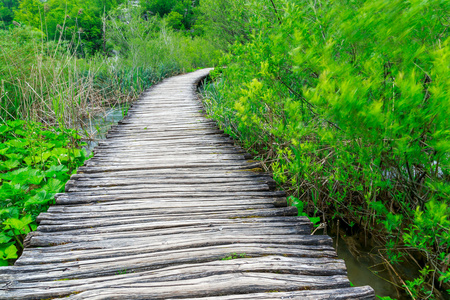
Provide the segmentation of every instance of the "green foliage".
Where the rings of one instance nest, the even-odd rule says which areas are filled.
[[[82,56],[86,54],[93,54],[102,49],[104,44],[102,24],[102,16],[110,10],[118,6],[121,1],[113,0],[102,1],[98,0],[88,2],[80,0],[51,0],[44,2],[37,0],[22,0],[15,14],[15,20],[22,24],[25,24],[36,28],[45,33],[49,40],[55,40],[68,43],[68,46]]]
[[[0,126],[0,220],[1,224],[0,229],[0,265],[7,265],[11,261],[17,258],[23,247],[23,240],[28,233],[36,229],[37,225],[35,221],[38,214],[46,211],[50,204],[54,203],[54,195],[64,190],[65,183],[78,167],[83,164],[86,158],[86,151],[76,148],[80,146],[79,137],[74,130],[55,128],[47,129],[41,124],[17,120],[8,122]]]
[[[199,0],[146,0],[141,3],[145,11],[148,11],[150,15],[156,15],[162,17],[167,16],[169,25],[173,28],[177,30],[184,29],[191,29],[197,19],[199,12],[198,10]]]
[[[20,1],[16,0],[2,0],[2,2],[0,2],[0,28],[4,26],[6,27],[11,25],[12,22],[14,18],[14,11],[18,6]]]
[[[289,205],[297,207],[298,211],[298,216],[307,216],[311,222],[312,222],[315,227],[319,226],[320,218],[321,217],[311,216],[313,217],[307,215],[306,210],[306,206],[309,204],[306,202],[304,202],[293,196],[289,196],[288,199],[288,203]]]
[[[267,9],[268,2],[260,2],[244,0],[202,0],[199,9],[200,9],[198,26],[196,29],[205,32],[205,36],[215,42],[216,47],[227,50],[229,45],[237,41],[242,42],[248,41],[249,37],[253,30],[257,29],[252,22],[257,18],[263,17],[269,19],[271,18],[276,19],[272,12]]]
[[[180,13],[173,11],[167,15],[167,16],[166,20],[168,25],[172,28],[176,30],[180,30],[184,29],[184,26],[182,22],[183,21],[183,17]]]
[[[0,110],[0,120],[4,121],[16,118],[43,121],[49,124],[59,123],[69,127],[75,127],[80,119],[89,114],[87,107],[96,108],[106,102],[93,85],[93,78],[100,72],[108,71],[104,67],[105,58],[95,57],[86,61],[76,57],[64,44],[45,41],[43,32],[27,27],[16,27],[9,30],[0,30],[0,100],[2,104]],[[119,99],[121,95],[113,95],[108,98]]]
[[[140,5],[143,5],[144,9],[150,12],[150,14],[162,16],[164,16],[170,13],[174,8],[176,6],[178,2],[183,1],[181,0],[146,0]]]
[[[450,134],[449,75],[450,40],[448,32],[448,14],[450,3],[446,1],[357,0],[317,1],[286,0],[273,2],[243,1],[241,7],[235,6],[239,1],[224,1],[204,3],[211,11],[205,13],[211,30],[222,36],[222,40],[237,41],[222,62],[226,67],[213,74],[216,81],[207,91],[205,103],[211,115],[220,121],[225,129],[249,148],[272,161],[271,167],[276,180],[303,202],[307,201],[316,209],[346,221],[349,225],[358,224],[384,240],[387,246],[385,253],[394,265],[406,257],[405,251],[420,253],[423,270],[428,270],[421,281],[410,281],[420,297],[428,297],[433,285],[433,277],[448,281],[449,251],[449,214]],[[233,21],[232,33],[228,35],[226,25],[217,17],[222,14]],[[223,14],[230,9],[235,14]]]

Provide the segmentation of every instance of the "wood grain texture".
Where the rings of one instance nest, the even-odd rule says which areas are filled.
[[[139,100],[130,107],[127,116],[109,131],[106,138],[94,151],[95,155],[66,184],[65,193],[56,195],[56,204],[38,217],[39,228],[25,238],[23,254],[14,266],[0,268],[0,299],[48,299],[65,297],[69,299],[256,299],[358,299],[365,300],[374,299],[373,289],[369,287],[350,287],[344,262],[338,259],[330,237],[310,235],[312,226],[308,218],[299,216],[296,207],[288,207],[284,192],[274,190],[276,185],[270,174],[264,173],[259,163],[255,161],[218,128],[213,120],[206,119],[195,89],[197,83],[209,73],[209,68],[167,79],[142,94]]]

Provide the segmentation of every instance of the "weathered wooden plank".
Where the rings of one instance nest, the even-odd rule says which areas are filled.
[[[263,292],[269,292],[275,290],[287,291],[311,289],[328,289],[348,287],[349,285],[345,276],[338,275],[334,276],[328,276],[325,278],[285,274],[271,274],[248,272],[249,273],[218,275],[196,279],[163,283],[147,284],[130,284],[84,292],[70,296],[68,299],[84,299],[87,297],[94,300],[101,299],[122,299],[126,294],[129,299],[166,299],[171,297],[176,298],[196,297],[215,296],[227,294],[241,294]]]
[[[47,248],[41,248],[25,249],[25,253],[30,252],[43,254],[57,252],[67,252],[89,250],[111,249],[117,246],[124,247],[142,247],[145,245],[155,246],[156,245],[164,245],[172,250],[185,248],[189,245],[198,248],[206,246],[223,245],[229,245],[239,243],[252,244],[250,243],[265,244],[301,245],[310,246],[332,246],[332,239],[327,236],[301,235],[296,236],[286,235],[279,236],[267,235],[263,235],[258,232],[251,235],[232,235],[212,233],[197,233],[181,235],[139,237],[132,239],[122,238],[103,239],[105,240],[75,242],[57,245]]]
[[[172,169],[195,168],[207,168],[211,171],[212,170],[250,170],[256,168],[261,168],[260,163],[251,163],[245,162],[238,164],[231,165],[227,163],[218,163],[210,162],[204,163],[200,162],[196,163],[184,163],[164,163],[149,165],[148,166],[136,165],[129,166],[125,165],[121,166],[105,167],[87,167],[83,166],[78,169],[79,172],[84,173],[114,172],[119,171],[135,171],[139,170],[160,169]]]
[[[350,300],[348,299],[357,300],[370,300],[375,298],[373,289],[367,286],[359,287],[335,289],[313,290],[299,291],[285,292],[271,291],[264,293],[232,295],[213,297],[191,298],[183,298],[186,300],[250,300],[288,299],[299,300]],[[167,300],[173,300],[173,298]]]
[[[61,232],[34,232],[28,244],[34,247],[46,247],[77,242],[92,242],[111,239],[132,239],[144,237],[164,236],[171,237],[178,235],[183,236],[190,234],[205,234],[228,235],[244,236],[255,235],[255,230],[248,228],[225,226],[211,226],[201,225],[203,226],[179,227],[164,229],[153,230],[153,231],[142,229],[142,230],[107,232],[101,232],[93,230],[87,232],[83,231],[79,232],[78,230]],[[280,236],[301,234],[306,235],[310,234],[311,230],[311,226],[283,227],[270,227],[268,226],[259,228],[257,234],[263,236]]]
[[[167,220],[176,219],[187,214],[185,210],[189,210],[191,219],[203,219],[238,218],[248,218],[250,215],[254,217],[265,212],[272,211],[270,205],[265,205],[243,206],[237,205],[229,207],[225,205],[218,207],[212,205],[208,207],[189,206],[165,208],[161,204],[161,208],[145,208],[139,207],[135,209],[118,209],[106,211],[92,210],[86,209],[86,212],[66,213],[62,215],[61,213],[42,213],[37,217],[37,221],[42,225],[49,224],[50,221],[66,223],[71,220],[100,219],[107,218],[140,217],[155,220]],[[297,217],[288,218],[279,216],[279,220],[293,221]],[[269,217],[271,221],[278,219],[278,217]],[[303,220],[307,224],[310,220]],[[251,211],[242,211],[251,208]],[[132,205],[125,205],[129,207]],[[260,217],[256,219],[262,219]]]
[[[257,177],[225,178],[221,177],[217,178],[200,178],[191,176],[191,177],[175,177],[152,176],[151,178],[147,177],[129,178],[116,177],[101,179],[97,179],[91,180],[88,178],[84,180],[70,180],[66,183],[66,187],[109,187],[130,186],[146,184],[150,185],[157,184],[175,185],[178,184],[193,184],[197,185],[206,184],[215,184],[232,183],[237,184],[258,183],[262,183],[274,186],[275,182],[271,177]]]
[[[44,274],[35,270],[35,266],[21,266],[13,270],[10,268],[4,268],[5,272],[0,275],[0,283],[13,280],[17,283],[9,288],[15,290],[24,287],[45,287],[52,288],[69,286],[75,286],[83,284],[91,284],[90,288],[104,286],[104,287],[122,283],[128,283],[145,282],[150,279],[155,282],[162,281],[168,281],[239,272],[246,272],[250,271],[259,272],[276,271],[280,273],[286,273],[300,275],[325,276],[330,275],[346,275],[345,265],[343,261],[330,258],[315,258],[293,257],[270,255],[269,256],[250,258],[240,258],[214,261],[197,264],[193,264],[175,265],[149,271],[144,271],[139,273],[125,272],[121,272],[112,276],[105,276],[79,279],[61,280],[62,279],[69,279],[61,268],[49,269],[49,272]],[[35,282],[37,281],[43,282],[40,284]],[[229,257],[233,255],[231,252]]]
[[[136,256],[144,257],[167,254],[176,251],[184,257],[189,257],[190,253],[196,253],[204,256],[206,252],[197,252],[201,249],[213,252],[219,249],[230,249],[230,246],[237,249],[247,249],[246,251],[239,254],[243,256],[254,257],[265,256],[268,252],[262,249],[265,248],[281,253],[277,250],[273,250],[279,248],[283,251],[289,248],[291,252],[287,252],[281,255],[293,255],[295,249],[298,252],[293,256],[306,257],[333,257],[334,250],[331,245],[303,245],[291,244],[287,246],[283,244],[275,243],[244,243],[238,242],[230,244],[226,242],[205,244],[204,242],[200,244],[192,241],[181,242],[176,245],[164,244],[145,244],[123,247],[120,242],[115,247],[107,249],[99,249],[77,250],[59,252],[55,251],[50,252],[42,251],[29,251],[24,253],[18,265],[35,265],[57,263],[62,263],[66,266],[68,262],[80,262],[92,260],[100,261],[100,259],[114,259],[117,261],[123,257],[127,257],[127,259],[132,259]],[[235,252],[227,252],[230,254]],[[262,248],[258,250],[255,248]]]
[[[166,198],[196,198],[209,196],[214,199],[214,197],[210,192],[206,191],[205,192],[199,191],[191,191],[185,192],[182,191],[178,192],[161,192],[149,193],[133,194],[111,195],[80,195],[78,196],[73,193],[56,198],[56,204],[71,204],[94,203],[106,202],[122,200],[139,199]],[[249,192],[241,191],[229,191],[221,190],[215,192],[220,192],[222,196],[237,197],[241,196],[246,197],[281,197],[285,195],[285,193],[276,191],[247,191]]]
[[[272,189],[266,184],[251,183],[249,184],[236,185],[224,184],[204,184],[200,185],[180,184],[174,186],[157,184],[151,185],[138,185],[133,188],[129,189],[123,186],[117,188],[113,187],[105,188],[84,188],[80,189],[72,188],[67,194],[71,196],[85,196],[106,195],[137,194],[159,193],[184,191],[189,192],[207,192],[211,193],[218,192],[229,192],[252,191],[268,191]]]
[[[88,160],[89,164],[95,163],[100,164],[106,164],[109,162],[112,164],[122,163],[130,164],[143,163],[144,161],[147,163],[157,162],[161,160],[165,156],[164,153],[157,153],[152,155],[150,159],[142,154],[138,156],[137,155],[107,156],[109,157],[96,156]],[[180,151],[177,153],[172,153],[177,156],[177,159],[173,159],[170,161],[191,161],[195,162],[200,160],[203,161],[241,161],[246,159],[243,154],[214,154],[210,153],[206,154],[200,154],[194,155],[190,154],[186,151]]]
[[[290,274],[307,276],[327,275],[333,271],[336,273],[346,274],[342,270],[346,267],[340,262],[322,262],[318,261],[315,265],[302,259],[271,256],[263,258],[257,258],[250,260],[241,259],[208,263],[197,265],[186,265],[181,268],[177,266],[171,267],[156,271],[151,271],[143,272],[139,275],[131,273],[125,274],[119,274],[112,276],[107,276],[96,278],[61,280],[57,276],[47,277],[47,281],[42,282],[36,284],[18,283],[11,287],[11,293],[22,299],[30,299],[20,291],[26,289],[29,295],[38,295],[41,297],[59,297],[68,295],[79,291],[111,288],[111,287],[149,282],[171,282],[175,283],[180,280],[186,280],[213,276],[228,275],[238,272],[246,272],[261,273],[272,269],[274,262],[279,266],[275,269],[280,273],[286,273]],[[58,281],[48,281],[51,277]],[[34,280],[43,280],[34,276]]]
[[[167,211],[178,208],[186,209],[201,208],[206,208],[217,205],[220,206],[224,204],[237,205],[243,204],[246,202],[249,204],[272,204],[277,207],[286,207],[287,205],[286,199],[281,197],[249,197],[245,196],[237,197],[227,197],[222,196],[217,198],[203,198],[199,197],[194,199],[186,198],[157,198],[150,201],[143,199],[138,199],[119,201],[107,201],[100,203],[89,203],[82,205],[63,205],[51,206],[48,211],[49,212],[59,213],[90,212],[108,212],[144,210],[164,209],[170,207]],[[295,208],[285,208],[289,211],[282,211],[275,209],[269,210],[285,216],[290,215],[297,215],[297,212]],[[57,194],[60,195],[57,200],[66,194]]]
[[[198,220],[174,221],[166,220],[162,221],[156,220],[146,217],[142,218],[130,217],[124,220],[116,219],[107,221],[94,219],[86,221],[80,221],[76,223],[68,221],[63,224],[55,224],[59,226],[43,225],[38,226],[38,230],[42,232],[59,232],[61,231],[73,233],[78,230],[81,233],[85,233],[114,232],[118,232],[138,230],[145,230],[149,231],[167,228],[182,227],[201,227],[205,226],[212,227],[228,228],[232,229],[237,228],[242,228],[256,230],[267,227],[274,228],[288,228],[301,227],[307,225],[302,222],[298,223],[284,222],[277,223],[273,222],[268,225],[263,223],[247,222],[246,221],[245,226],[241,226],[242,221],[238,218],[234,219],[221,219],[217,220],[213,219],[205,220]],[[109,224],[113,225],[115,226],[109,226]]]
[[[207,168],[197,168],[193,169],[183,168],[172,168],[168,169],[163,168],[159,169],[148,169],[138,170],[116,171],[112,172],[82,173],[75,174],[71,176],[71,179],[82,180],[94,178],[130,178],[135,177],[148,178],[152,177],[167,178],[247,178],[264,176],[268,176],[268,173],[264,173],[261,168],[237,170],[224,170],[216,169],[212,170]]]

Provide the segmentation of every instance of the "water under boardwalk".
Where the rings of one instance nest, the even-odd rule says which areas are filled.
[[[130,109],[126,118],[109,132],[108,139],[100,143],[94,155],[66,185],[66,193],[57,196],[57,204],[39,216],[39,229],[27,237],[27,246],[15,266],[0,268],[0,299],[43,299],[69,296],[65,299],[363,299],[374,299],[374,291],[369,287],[350,287],[344,262],[338,259],[329,236],[310,236],[311,224],[307,218],[297,216],[296,207],[286,207],[286,199],[282,192],[272,190],[274,180],[267,174],[255,171],[259,164],[247,161],[246,154],[201,113],[202,108],[195,91],[196,83],[211,70],[200,70],[195,72],[170,78],[146,92]]]

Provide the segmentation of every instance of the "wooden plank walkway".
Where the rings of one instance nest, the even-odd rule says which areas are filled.
[[[274,182],[268,174],[254,171],[259,165],[248,160],[247,155],[216,127],[214,122],[205,118],[195,88],[199,80],[207,75],[210,70],[200,70],[165,80],[142,95],[119,126],[114,127],[96,149],[95,154],[66,185],[66,193],[58,195],[55,206],[39,216],[39,229],[27,237],[25,251],[14,267],[0,267],[0,299],[44,299],[62,297],[69,299],[314,299],[374,299],[374,291],[369,287],[349,287],[344,261],[337,259],[329,236],[311,236],[311,223],[304,217],[297,217],[296,207],[286,207],[285,194],[273,190]]]

